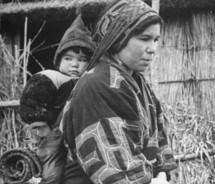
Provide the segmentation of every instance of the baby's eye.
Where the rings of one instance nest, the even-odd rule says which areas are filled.
[[[68,60],[66,61],[71,60],[74,58],[66,56],[65,58],[64,56],[64,60]]]
[[[82,62],[88,62],[87,58],[83,57],[82,58],[81,57],[79,61]]]

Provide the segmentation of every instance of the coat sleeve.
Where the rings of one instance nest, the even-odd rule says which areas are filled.
[[[64,109],[64,127],[65,137],[71,146],[73,141],[76,148],[76,153],[81,166],[86,173],[95,184],[103,183],[106,184],[123,184],[128,183],[145,184],[150,183],[152,176],[152,166],[141,152],[141,146],[145,143],[140,140],[144,140],[145,132],[145,128],[138,116],[138,109],[135,97],[133,93],[122,80],[121,84],[119,88],[113,88],[106,84],[98,80],[97,82],[93,81],[81,82],[77,85],[72,98],[67,104],[67,108]]]
[[[159,142],[159,148],[157,154],[157,161],[155,167],[155,173],[161,172],[163,171],[168,173],[166,174],[169,174],[169,170],[170,171],[177,168],[177,165],[175,160],[173,154],[172,150],[169,144],[168,143],[168,137],[165,125],[165,120],[164,115],[161,111],[158,116],[158,124]]]
[[[153,93],[157,106],[157,118],[158,136],[158,148],[156,156],[156,162],[154,166],[154,172],[155,176],[158,172],[166,172],[168,176],[169,180],[170,178],[169,171],[170,171],[177,168],[177,166],[176,162],[174,158],[172,149],[169,144],[167,132],[166,122],[166,119],[162,110],[161,105],[157,98],[156,98],[154,94]]]

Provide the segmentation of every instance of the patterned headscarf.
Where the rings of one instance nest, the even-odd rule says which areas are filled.
[[[153,17],[157,17],[161,20],[159,16],[156,11],[154,11],[151,7],[141,0],[116,0],[103,14],[100,18],[95,27],[93,35],[94,40],[97,44],[97,47],[91,60],[91,66],[93,66],[96,61],[100,58],[102,54],[106,51],[116,42],[118,38],[123,38],[119,42],[119,47],[123,45],[129,37],[132,32],[139,24],[143,24],[144,22],[148,22]]]

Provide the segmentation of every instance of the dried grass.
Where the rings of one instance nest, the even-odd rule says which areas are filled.
[[[24,49],[22,50],[15,44],[13,49],[14,53],[9,50],[3,39],[0,34],[0,66],[1,64],[0,71],[1,75],[0,80],[0,101],[15,100],[15,99],[19,100],[20,97],[27,80],[27,76],[29,73],[27,70],[28,59],[30,52],[30,42],[27,41],[27,36],[25,33],[25,40]],[[25,147],[28,145],[24,140],[26,136],[25,137],[24,125],[20,119],[18,114],[17,109],[9,108],[5,109],[1,108],[0,111],[0,155],[5,151],[12,149],[12,148]],[[25,32],[27,32],[27,28],[25,28]]]
[[[215,147],[215,122],[208,120],[201,116],[196,112],[195,108],[188,106],[185,102],[181,102],[176,105],[175,109],[171,107],[164,104],[164,113],[168,120],[168,133],[171,144],[175,155],[182,155],[199,154],[201,159],[189,160],[185,162],[179,162],[178,167],[176,171],[172,172],[173,183],[182,184],[210,184],[215,182],[215,158],[209,155],[209,150],[214,149]]]

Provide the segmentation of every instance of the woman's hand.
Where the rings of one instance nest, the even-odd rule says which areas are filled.
[[[168,180],[167,182],[167,177],[165,172],[159,172],[156,178],[153,178],[150,184],[169,184]]]
[[[5,183],[3,179],[3,176],[2,178],[0,174],[0,184],[5,184]]]

